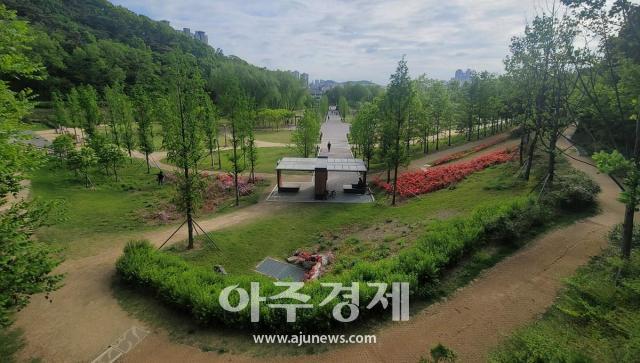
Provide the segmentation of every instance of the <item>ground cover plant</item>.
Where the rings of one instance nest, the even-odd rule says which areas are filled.
[[[466,177],[474,173],[494,165],[504,163],[512,160],[515,156],[515,151],[510,149],[496,151],[476,158],[472,160],[451,165],[443,165],[422,170],[406,172],[399,175],[397,183],[398,192],[400,196],[406,198],[424,194],[445,188],[464,179]],[[374,181],[376,185],[390,193],[391,193],[394,186],[378,179]]]

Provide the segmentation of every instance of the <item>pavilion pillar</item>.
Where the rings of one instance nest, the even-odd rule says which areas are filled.
[[[327,168],[320,168],[316,167],[314,175],[314,181],[315,199],[322,200],[326,198],[327,190],[327,185],[328,173]]]
[[[277,185],[279,191],[281,187],[281,170],[277,170]]]

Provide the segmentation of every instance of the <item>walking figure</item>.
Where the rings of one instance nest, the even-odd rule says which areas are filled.
[[[163,184],[165,177],[165,176],[162,170],[161,169],[157,175],[157,179],[158,185],[163,185]]]
[[[328,152],[330,152],[331,148],[331,142],[329,141],[327,145]]]

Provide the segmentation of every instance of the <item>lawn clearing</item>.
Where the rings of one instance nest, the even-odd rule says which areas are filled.
[[[36,236],[62,248],[68,257],[77,257],[90,255],[99,249],[110,245],[115,240],[122,241],[164,223],[174,224],[180,222],[169,220],[165,222],[158,219],[150,219],[149,215],[160,212],[169,204],[176,191],[173,184],[158,185],[155,174],[159,169],[152,168],[151,173],[147,174],[144,160],[132,159],[125,162],[119,172],[119,182],[97,170],[92,173],[91,178],[94,188],[85,188],[82,180],[53,161],[47,166],[36,171],[30,177],[33,197],[43,200],[62,201],[63,220],[55,221],[51,226],[42,228],[37,232]],[[221,213],[229,209],[231,202],[214,208],[205,204],[206,210],[201,211],[199,217],[209,216],[213,213]],[[241,203],[246,204],[255,204],[264,186],[260,186],[253,194],[242,198]],[[230,195],[226,200],[231,200]]]
[[[536,224],[546,212],[539,207],[527,208],[521,196],[528,193],[534,182],[527,183],[517,180],[508,180],[519,168],[514,162],[492,167],[472,175],[452,188],[410,199],[396,207],[389,207],[386,202],[375,205],[295,205],[291,210],[281,209],[272,216],[219,231],[211,234],[221,251],[216,251],[206,242],[197,250],[185,251],[181,248],[171,248],[165,253],[150,251],[161,260],[148,261],[143,257],[136,263],[135,252],[119,262],[119,274],[131,279],[139,265],[143,271],[138,282],[154,291],[160,283],[162,291],[173,291],[162,300],[187,302],[184,308],[198,312],[195,319],[214,326],[197,328],[192,319],[159,306],[158,300],[131,294],[124,289],[121,302],[137,316],[169,330],[172,337],[181,342],[197,346],[202,350],[235,351],[250,351],[256,354],[295,354],[300,352],[283,350],[257,349],[234,331],[220,327],[215,305],[206,300],[219,289],[221,276],[211,272],[213,265],[221,263],[231,275],[223,278],[229,283],[260,281],[264,283],[268,280],[252,271],[258,261],[267,255],[283,259],[295,249],[332,250],[338,259],[323,281],[342,280],[355,281],[387,278],[392,271],[416,271],[419,281],[412,281],[419,296],[426,296],[415,301],[420,310],[434,298],[448,294],[471,280],[484,269],[493,265],[537,233],[554,225],[575,220],[579,215],[559,213],[545,225]],[[386,324],[378,318],[349,328],[350,333]],[[440,254],[449,255],[449,262],[441,263],[430,273],[429,261],[439,258]],[[176,314],[190,323],[176,325],[171,322]],[[307,354],[330,348],[309,346]],[[207,296],[205,300],[197,300],[197,289]],[[264,316],[270,320],[266,325],[279,322],[272,316]],[[328,321],[317,312],[317,323]],[[485,239],[476,240],[476,233],[485,234]],[[178,280],[184,288],[172,287]],[[396,270],[385,270],[390,263]],[[432,281],[432,272],[440,277]],[[456,216],[455,221],[442,221]],[[183,294],[193,289],[194,294]],[[520,205],[514,209],[509,205]],[[199,281],[197,275],[206,280]]]
[[[260,148],[257,148],[257,162],[255,168],[255,173],[264,173],[275,174],[275,170],[277,161],[284,157],[292,157],[299,156],[294,149],[287,147],[264,147]],[[233,166],[230,160],[233,154],[233,150],[221,150],[220,155],[220,159],[222,163],[222,170],[228,172],[233,172]],[[204,170],[211,170],[211,159],[208,154],[197,164]],[[240,157],[240,166],[245,174],[251,171],[247,159],[246,163],[242,158],[242,151],[238,148],[237,153]],[[218,154],[214,150],[214,170],[218,170]],[[171,164],[169,160],[163,159],[161,162]]]
[[[255,130],[254,133],[255,139],[258,141],[263,141],[267,142],[287,144],[291,144],[291,139],[294,129],[281,129],[279,130]]]

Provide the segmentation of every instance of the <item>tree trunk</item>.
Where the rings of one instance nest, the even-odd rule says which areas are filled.
[[[555,172],[556,154],[557,133],[558,131],[557,122],[554,122],[554,126],[551,132],[549,143],[549,151],[548,168],[547,175],[548,173],[547,183],[549,188],[551,188],[553,184]]]
[[[118,181],[117,167],[115,163],[113,165],[113,170],[116,182]]]
[[[422,138],[423,144],[423,154],[427,154],[428,152],[428,136],[426,132],[427,131],[425,131]]]
[[[238,177],[238,173],[237,146],[237,140],[236,135],[235,124],[232,123],[232,133],[233,155],[233,160],[234,176],[235,198],[235,205],[239,207],[239,200]]]
[[[214,154],[212,143],[210,143],[211,147],[209,147],[210,156],[211,162],[211,169],[213,170],[215,167],[214,158]]]
[[[438,151],[439,149],[439,143],[440,125],[440,121],[438,117],[436,120],[436,143],[435,150]]]
[[[535,149],[535,147],[539,133],[540,132],[536,131],[534,137],[529,146],[527,161],[527,164],[525,169],[524,178],[525,180],[529,180],[530,176],[531,169],[533,164],[533,160]]]
[[[147,151],[145,151],[145,156],[147,167],[147,174],[150,174],[150,169],[149,156],[149,152]]]
[[[622,244],[621,248],[623,258],[628,261],[630,257],[632,244],[634,223],[634,215],[638,198],[637,193],[638,184],[640,182],[638,173],[640,169],[640,117],[636,117],[634,151],[634,169],[631,176],[628,191],[627,202],[625,206],[625,215],[623,225]]]
[[[400,121],[396,121],[397,123],[395,152],[394,169],[393,192],[392,200],[392,204],[394,207],[396,203],[397,187],[397,183],[398,169],[400,160],[400,156],[399,152],[400,148],[400,136],[401,126]]]
[[[216,143],[218,159],[218,169],[221,170],[222,168],[221,159],[221,155],[219,142],[216,138]]]
[[[524,162],[523,158],[525,143],[525,138],[526,134],[523,133],[521,136],[520,140],[519,153],[519,165],[522,166]]]

